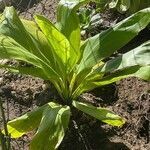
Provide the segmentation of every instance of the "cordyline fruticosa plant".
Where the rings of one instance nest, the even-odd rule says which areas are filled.
[[[109,84],[129,76],[135,76],[146,80],[150,80],[150,41],[147,42],[130,51],[107,62],[102,61],[118,50],[126,44],[132,39],[143,29],[150,23],[150,8],[142,10],[128,18],[120,22],[111,28],[99,34],[84,41],[81,41],[79,24],[79,20],[76,14],[76,10],[83,4],[90,0],[61,0],[59,3],[57,13],[57,21],[56,25],[53,24],[48,20],[42,16],[38,15],[35,16],[35,21],[20,20],[13,7],[7,7],[4,12],[0,24],[0,59],[13,59],[31,64],[30,66],[12,66],[5,64],[1,64],[1,68],[6,68],[14,72],[33,76],[48,80],[53,83],[61,98],[56,100],[59,103],[50,102],[18,118],[8,122],[7,126],[12,138],[17,138],[34,129],[38,128],[36,133],[31,142],[30,147],[31,150],[50,150],[57,149],[61,142],[65,134],[65,130],[67,129],[71,113],[72,108],[76,108],[87,114],[92,116],[108,124],[115,126],[119,126],[123,125],[125,121],[120,117],[107,109],[93,106],[79,101],[78,97],[84,92],[89,91],[97,87]]]

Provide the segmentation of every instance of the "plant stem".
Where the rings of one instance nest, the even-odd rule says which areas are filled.
[[[1,145],[0,149],[5,150],[6,150],[6,144],[4,136],[1,131],[0,129],[0,143],[1,143],[0,147]]]
[[[2,117],[3,124],[4,128],[5,136],[3,135],[1,131],[0,130],[0,135],[2,143],[3,146],[7,148],[4,148],[4,150],[9,150],[10,148],[10,137],[8,133],[7,124],[7,123],[4,110],[2,103],[1,97],[0,99],[0,109]]]

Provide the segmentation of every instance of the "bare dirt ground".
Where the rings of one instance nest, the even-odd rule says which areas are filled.
[[[136,78],[128,78],[118,82],[105,87],[102,87],[94,90],[89,93],[86,93],[81,96],[83,100],[93,104],[94,105],[107,107],[114,111],[120,115],[125,118],[127,123],[121,128],[117,128],[111,127],[81,113],[75,118],[78,125],[78,129],[75,129],[70,121],[70,129],[68,129],[65,137],[59,149],[62,150],[149,150],[150,148],[150,83],[141,80]],[[40,79],[22,75],[18,75],[10,73],[4,70],[0,70],[0,97],[2,98],[5,109],[7,116],[7,120],[10,120],[27,112],[32,110],[36,107],[45,103],[51,99],[56,98],[55,92],[52,86],[48,87],[44,80]],[[24,8],[19,7],[20,12],[22,16],[26,18],[31,19],[34,13],[42,14],[46,16],[51,20],[55,21],[56,8],[57,4],[56,0],[43,0],[40,2],[32,5],[28,10]],[[17,150],[28,150],[28,146],[33,135],[33,133],[30,133],[17,140],[12,140],[12,149]],[[134,44],[138,41],[133,41]]]

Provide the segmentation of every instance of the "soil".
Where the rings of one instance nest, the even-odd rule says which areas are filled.
[[[128,78],[120,81],[111,85],[99,88],[94,90],[89,93],[84,93],[81,97],[82,101],[85,101],[91,103],[96,106],[107,107],[126,119],[126,124],[122,127],[118,128],[107,125],[93,118],[79,112],[73,119],[70,123],[64,139],[62,143],[59,148],[59,150],[149,150],[150,148],[150,83],[136,78]],[[0,69],[0,96],[3,102],[3,104],[6,113],[7,121],[22,115],[27,112],[32,110],[40,105],[45,104],[48,100],[56,98],[56,94],[53,86],[49,84],[41,79],[23,75],[10,73],[8,71]],[[38,3],[33,4],[28,10],[18,7],[22,16],[26,18],[31,19],[33,14],[39,12],[37,13],[43,14],[54,21],[57,3],[56,0],[43,0]],[[12,150],[27,150],[30,142],[33,136],[33,132],[28,134],[17,140],[12,139]],[[143,31],[139,36],[140,41],[137,41],[137,38],[130,42],[126,47],[121,50],[121,52],[128,47],[134,47],[134,43],[140,43],[142,36],[142,41],[149,39],[147,32]],[[108,25],[108,18],[106,17],[106,21]]]

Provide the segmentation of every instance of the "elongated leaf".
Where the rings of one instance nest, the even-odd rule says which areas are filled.
[[[33,21],[32,21],[21,19],[22,22],[27,32],[31,35],[32,39],[34,39],[34,42],[41,51],[41,52],[46,58],[49,62],[51,67],[56,69],[54,70],[57,70],[57,65],[52,52],[51,49],[51,48],[45,36],[38,27],[36,23]],[[57,72],[59,72],[58,70]]]
[[[150,71],[148,66],[150,66],[150,41],[148,41],[138,47],[126,53],[121,56],[115,58],[107,62],[103,65],[101,65],[94,70],[90,74],[85,77],[83,81],[81,81],[80,85],[79,83],[77,89],[75,89],[74,94],[73,92],[74,98],[79,95],[83,92],[91,90],[96,87],[106,85],[117,81],[130,76],[135,76],[145,80],[149,80],[149,77]],[[79,76],[83,71],[78,75]],[[93,77],[96,76],[96,78]],[[104,77],[102,76],[105,75]]]
[[[63,107],[59,105],[54,103],[50,103],[49,105],[43,113],[42,119],[39,127],[36,134],[31,143],[30,148],[32,150],[53,150],[57,149],[61,142],[65,134],[65,131],[67,128],[70,116],[70,108],[67,106],[65,106]]]
[[[48,59],[42,54],[40,48],[37,46],[39,46],[30,34],[27,32],[18,16],[14,8],[12,7],[6,7],[4,11],[3,16],[1,20],[0,27],[0,34],[2,34],[8,36],[12,38],[18,43],[22,46],[27,50],[42,59],[47,63],[49,64],[50,63]]]
[[[82,45],[81,50],[83,49],[84,50],[83,55],[83,57],[79,66],[79,72],[84,69],[87,68],[92,67],[98,63],[103,59],[109,56],[129,42],[132,39],[143,29],[149,24],[150,20],[150,8],[149,8],[142,10],[134,14],[130,17],[124,20],[117,24],[113,27],[91,38],[87,39],[87,41]]]
[[[98,87],[102,86],[107,85],[120,80],[128,77],[136,77],[140,78],[144,80],[150,81],[150,66],[146,66],[142,67],[138,66],[135,66],[128,68],[114,72],[113,71],[110,75],[106,75],[105,77],[97,79],[92,79],[88,77],[78,86],[79,87],[75,89],[73,93],[73,98],[76,98],[77,97],[84,92],[86,92]]]
[[[0,68],[2,68],[9,69],[7,70],[15,73],[20,73],[21,74],[30,75],[36,77],[43,78],[41,79],[49,80],[49,79],[45,74],[42,69],[32,66],[33,67],[24,67],[26,66],[20,67],[21,66],[14,67],[13,65],[13,67],[8,65],[0,64]]]
[[[113,83],[114,82],[118,81],[124,78],[131,77],[133,76],[138,77],[145,80],[150,81],[150,66],[138,67],[140,66],[136,66],[129,68],[113,73],[112,74],[107,76],[102,79],[101,79],[98,81],[93,82],[93,86],[94,84],[96,88],[96,86],[101,86]]]
[[[113,126],[122,126],[125,122],[125,120],[111,111],[104,108],[96,107],[93,106],[89,104],[85,103],[77,102],[78,101],[73,101],[73,106],[87,114],[95,118]]]
[[[59,27],[60,31],[65,35],[70,42],[71,45],[78,54],[80,55],[80,50],[79,52],[80,46],[80,31],[79,18],[78,18],[76,13],[76,9],[78,9],[81,4],[89,2],[89,0],[60,0],[59,5],[58,3],[57,16],[57,20]]]
[[[6,8],[1,19],[0,28],[0,34],[3,34],[8,36],[12,38],[18,43],[23,46],[27,50],[31,52],[43,60],[44,60],[44,62],[51,66],[54,70],[55,67],[56,72],[59,73],[58,66],[59,65],[57,65],[50,47],[48,42],[45,36],[40,30],[36,24],[35,22],[22,19],[20,20],[16,12],[13,7],[6,7]]]
[[[148,41],[138,47],[126,53],[121,56],[115,58],[105,63],[103,67],[101,67],[96,70],[97,72],[101,72],[105,73],[117,71],[123,69],[134,66],[145,66],[150,65],[150,41]]]
[[[0,54],[0,59],[14,59],[24,61],[33,65],[43,70],[44,74],[50,79],[55,80],[59,80],[59,77],[57,73],[49,66],[48,67],[46,63],[45,65],[45,62],[30,52],[25,49],[25,48],[20,45],[15,41],[13,39],[6,36],[0,35],[0,50],[1,56]]]
[[[56,55],[56,59],[63,71],[67,70],[71,70],[74,66],[78,60],[78,56],[75,51],[74,51],[70,45],[69,41],[66,38],[66,37],[57,30],[50,21],[45,18],[41,16],[36,16],[35,19],[40,28],[47,38],[53,50],[53,51]]]
[[[9,134],[11,134],[12,139],[13,138],[17,138],[20,137],[26,133],[33,130],[33,129],[37,128],[40,123],[44,109],[46,109],[47,106],[48,108],[48,104],[47,104],[43,106],[38,108],[35,110],[31,112],[29,112],[24,115],[13,120],[8,122],[7,126]]]
[[[0,54],[1,52],[0,58],[3,59],[12,59],[21,60],[27,62],[36,66],[40,68],[42,68],[41,61],[40,59],[33,54],[28,51],[11,38],[7,36],[0,35]]]
[[[78,88],[73,92],[73,98],[74,98],[78,97],[81,93],[89,91],[97,87],[98,87],[102,86],[107,85],[120,80],[128,77],[136,77],[140,78],[144,80],[150,81],[150,66],[146,66],[142,67],[138,66],[133,66],[135,67],[126,68],[126,69],[115,72],[100,79],[94,80],[90,80],[90,77],[88,80],[88,78],[83,81],[85,82],[82,82]]]
[[[150,81],[150,66],[144,66],[146,67],[142,67],[134,74],[132,75],[139,78],[140,78],[147,81]]]
[[[31,28],[33,29],[32,33],[28,33],[29,30],[25,30],[30,28],[29,27],[27,27],[28,22],[26,22],[26,29],[23,25],[16,12],[13,7],[6,7],[0,22],[0,39],[1,45],[0,45],[3,56],[0,56],[0,58],[4,58],[13,59],[21,60],[34,65],[42,69],[49,79],[54,80],[59,80],[60,77],[52,67],[55,66],[53,60],[52,62],[45,55],[50,55],[48,51],[46,53],[45,50],[48,50],[47,44],[43,37],[42,33],[36,31],[36,27],[31,22]],[[36,36],[35,33],[33,36],[33,32],[37,32]],[[37,38],[42,42],[38,42]],[[41,53],[43,49],[44,53]],[[7,39],[6,40],[7,37],[11,37]],[[43,40],[40,40],[42,38]],[[49,57],[52,58],[52,57],[53,56]],[[58,67],[53,67],[56,68]]]

